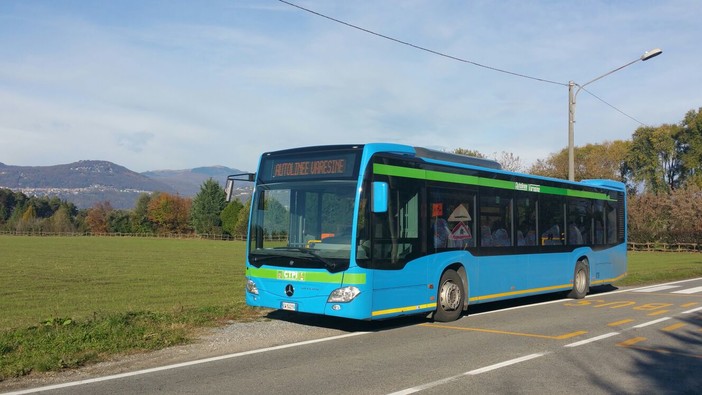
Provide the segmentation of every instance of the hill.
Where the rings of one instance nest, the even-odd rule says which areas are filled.
[[[177,191],[170,186],[110,162],[93,160],[83,160],[74,163],[49,166],[13,166],[0,164],[0,187],[22,192],[29,196],[57,196],[62,199],[70,201],[80,208],[87,208],[100,201],[109,201],[114,208],[132,208],[140,193],[158,191],[173,193]]]
[[[114,209],[132,209],[140,193],[151,193],[156,191],[174,193],[184,196],[191,197],[198,193],[203,182],[212,177],[224,187],[227,175],[241,173],[239,170],[221,166],[202,167],[182,170],[161,170],[138,173],[108,161],[90,160],[84,160],[73,163],[49,166],[13,166],[0,163],[0,187],[22,192],[29,196],[55,196],[74,203],[78,208],[88,208],[101,201],[109,201]],[[243,197],[250,193],[250,188],[245,188],[237,194]]]
[[[108,201],[115,209],[131,209],[141,193],[163,192],[176,193],[182,196],[195,196],[200,190],[202,183],[211,177],[223,186],[229,174],[243,173],[239,170],[221,166],[201,167],[183,170],[160,170],[138,173],[111,162],[95,160],[82,160],[74,163],[50,166],[11,166],[0,162],[0,187],[21,192],[28,196],[57,196],[61,199],[73,202],[78,208],[90,208],[97,202]],[[245,192],[238,194],[245,196]]]
[[[175,170],[162,170],[148,171],[141,174],[152,179],[169,186],[175,190],[181,195],[186,196],[194,196],[198,193],[203,182],[210,178],[215,179],[223,188],[228,175],[243,173],[243,171],[237,169],[221,166],[210,166],[208,167],[200,167],[191,169]]]

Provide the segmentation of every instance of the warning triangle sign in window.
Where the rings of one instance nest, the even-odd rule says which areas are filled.
[[[462,222],[471,221],[471,217],[466,207],[462,203],[455,208],[451,214],[448,219],[449,222]]]
[[[464,223],[460,222],[454,227],[449,236],[449,239],[454,240],[461,240],[472,239],[472,235],[469,227],[467,227]]]

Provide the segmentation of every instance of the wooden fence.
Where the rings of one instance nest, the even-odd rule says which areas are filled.
[[[234,236],[226,234],[181,234],[173,233],[159,234],[137,233],[108,233],[94,234],[87,232],[83,233],[75,232],[60,232],[62,233],[37,231],[31,232],[5,231],[0,231],[0,235],[25,236],[85,237],[128,237],[151,238],[190,239],[225,240],[226,241],[245,241],[247,237],[239,235]],[[650,242],[627,242],[628,250],[633,251],[685,252],[702,252],[702,244],[696,243],[672,243]],[[277,241],[283,241],[287,239],[286,235],[267,237],[268,240]]]
[[[29,232],[9,231],[0,231],[0,235],[48,237],[46,236],[61,237],[124,237],[147,238],[191,239],[226,240],[232,240],[245,241],[246,236],[233,236],[226,234],[190,234],[168,233],[160,234],[138,233],[93,233],[87,232],[83,233],[79,232],[53,232],[33,231]],[[273,240],[278,240],[278,237]]]
[[[672,252],[702,252],[702,244],[696,243],[670,243],[648,242],[640,243],[628,242],[628,249],[631,251],[649,251]]]

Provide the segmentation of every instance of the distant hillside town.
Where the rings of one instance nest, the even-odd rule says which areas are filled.
[[[134,207],[140,195],[144,193],[164,192],[185,197],[193,197],[199,192],[203,182],[211,178],[224,187],[228,175],[243,172],[237,169],[221,166],[202,167],[180,170],[158,170],[138,173],[116,164],[107,161],[89,160],[82,160],[74,163],[50,166],[14,166],[0,163],[0,189],[7,189],[30,196],[43,197],[55,197],[73,203],[79,209],[89,208],[100,202],[109,202],[114,209],[130,209]],[[245,202],[251,194],[252,186],[240,183],[235,195]]]

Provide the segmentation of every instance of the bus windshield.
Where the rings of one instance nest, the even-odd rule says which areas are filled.
[[[294,182],[259,185],[253,198],[252,207],[249,262],[258,267],[265,265],[288,267],[325,268],[330,271],[339,271],[348,268],[351,250],[353,206],[355,195],[356,183],[349,181]]]

